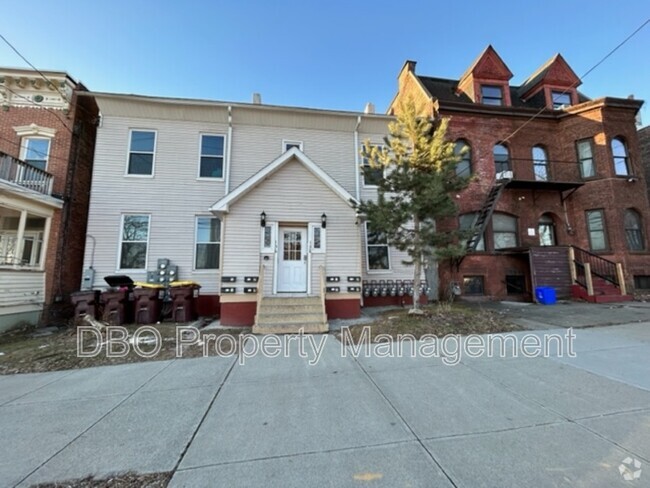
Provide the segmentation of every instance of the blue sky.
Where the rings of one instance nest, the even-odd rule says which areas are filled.
[[[175,1],[114,0],[110,1],[67,0],[59,2],[11,2],[11,22],[3,22],[0,31],[38,68],[65,70],[94,90],[250,102],[252,92],[260,92],[264,103],[351,110],[362,110],[366,101],[372,101],[383,112],[396,91],[396,75],[406,59],[416,60],[418,74],[457,78],[490,42],[515,74],[510,83],[518,84],[555,53],[560,51],[579,76],[584,73],[650,16],[650,4],[645,0],[613,2],[600,0],[527,2],[483,1],[356,1],[352,0],[302,1],[195,0]],[[580,89],[593,99],[604,95],[626,97],[631,94],[650,102],[650,24],[585,79]],[[0,41],[0,64],[6,66],[26,66],[19,57]],[[642,110],[644,126],[650,124],[650,107]]]

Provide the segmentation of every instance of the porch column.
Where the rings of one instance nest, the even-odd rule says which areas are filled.
[[[46,259],[51,225],[52,217],[46,217],[45,221],[41,251],[39,262],[39,270],[45,270]]]
[[[27,215],[27,210],[22,210],[20,215],[18,228],[17,232],[15,252],[14,261],[14,265],[18,265],[21,264],[24,245],[24,234],[26,225]]]

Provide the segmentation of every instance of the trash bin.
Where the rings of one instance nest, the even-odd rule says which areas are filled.
[[[99,301],[99,290],[91,290],[87,291],[80,291],[71,293],[71,297],[70,298],[72,303],[75,308],[75,317],[80,317],[86,314],[95,319],[97,318]]]
[[[540,304],[549,305],[556,304],[557,302],[555,289],[551,287],[536,287],[535,290],[537,300]]]
[[[103,278],[111,288],[101,293],[100,300],[104,308],[102,319],[112,325],[121,325],[125,323],[132,323],[134,316],[133,297],[132,290],[134,284],[130,277],[123,275],[113,275]]]
[[[136,324],[152,324],[160,321],[162,308],[162,300],[164,292],[164,287],[159,285],[146,284],[134,289],[135,321]]]
[[[169,290],[172,301],[172,319],[176,322],[188,322],[196,320],[197,316],[195,299],[198,295],[198,291],[200,288],[200,284],[190,281],[172,282]]]

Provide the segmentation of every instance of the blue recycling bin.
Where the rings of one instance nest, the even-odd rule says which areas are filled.
[[[552,305],[557,303],[556,292],[554,288],[550,287],[536,287],[535,290],[537,301],[541,304],[548,305]]]

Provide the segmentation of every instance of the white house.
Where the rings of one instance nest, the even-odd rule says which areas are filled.
[[[384,115],[251,104],[93,93],[102,114],[97,136],[87,232],[96,244],[86,248],[84,267],[95,269],[94,287],[104,287],[104,275],[123,274],[144,282],[160,258],[167,258],[178,267],[178,279],[200,282],[199,312],[206,315],[220,313],[222,324],[255,326],[268,331],[298,322],[308,330],[324,330],[329,318],[357,317],[362,306],[406,299],[391,295],[397,281],[412,279],[412,270],[401,263],[405,256],[388,246],[379,234],[367,233],[366,225],[355,212],[354,202],[376,196],[376,188],[362,176],[360,149],[364,141],[381,144],[391,118]],[[363,297],[362,284],[365,280],[367,296]]]

